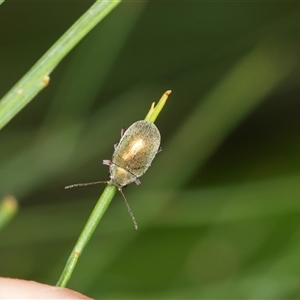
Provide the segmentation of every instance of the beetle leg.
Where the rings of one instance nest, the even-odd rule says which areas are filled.
[[[127,129],[128,128],[122,128],[121,131],[121,138],[123,136]]]
[[[135,185],[139,185],[137,186],[141,185],[141,181],[137,178],[134,182],[137,184]]]
[[[106,165],[110,166],[113,162],[110,160],[103,160],[103,164]]]
[[[160,146],[157,151],[157,153],[161,152],[162,151],[162,147]]]
[[[116,149],[118,145],[118,143],[115,143],[114,145],[114,149]]]

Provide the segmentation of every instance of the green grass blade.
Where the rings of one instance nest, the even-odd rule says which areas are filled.
[[[121,2],[120,0],[115,1],[98,1],[94,4],[73,25],[44,55],[25,75],[3,98],[0,103],[0,130],[24,107],[45,87],[46,87],[50,79],[49,75],[64,57],[76,46],[78,42],[88,34],[90,30],[94,28],[111,10]]]
[[[116,192],[116,187],[112,185],[108,184],[105,189],[98,201],[85,226],[78,240],[71,253],[64,269],[56,285],[62,287],[66,286],[72,274],[77,262],[80,255],[87,244],[102,217],[108,207]]]

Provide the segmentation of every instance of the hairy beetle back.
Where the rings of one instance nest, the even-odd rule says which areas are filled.
[[[156,126],[152,123],[148,121],[142,120],[143,121],[138,121],[131,125],[125,132],[115,150],[112,157],[112,162],[120,167],[125,169],[137,177],[141,176],[146,172],[158,151],[160,144],[160,133]]]

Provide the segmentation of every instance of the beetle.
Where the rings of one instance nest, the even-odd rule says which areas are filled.
[[[159,130],[154,123],[145,120],[141,120],[132,124],[127,130],[122,129],[120,142],[114,145],[114,152],[111,160],[103,160],[103,164],[109,166],[110,180],[108,181],[101,181],[86,183],[80,183],[71,185],[64,187],[67,189],[79,186],[83,186],[101,183],[107,183],[115,185],[123,196],[125,203],[133,221],[136,230],[138,228],[137,223],[131,209],[123,192],[122,189],[128,185],[134,182],[138,185],[142,184],[139,178],[147,171],[151,164],[157,153],[161,151],[160,142],[161,138]]]
[[[140,178],[147,170],[150,166],[155,156],[159,150],[160,144],[160,133],[154,123],[143,120],[134,123],[124,132],[121,133],[122,136],[120,142],[115,146],[115,150],[112,156],[112,160],[103,160],[103,164],[110,166],[110,183],[114,184],[117,188],[122,188],[133,182],[140,186],[139,176]]]

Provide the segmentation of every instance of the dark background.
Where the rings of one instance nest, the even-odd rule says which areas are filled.
[[[139,225],[139,230],[135,231],[121,196],[117,194],[80,259],[68,286],[94,298],[119,299],[252,299],[257,298],[280,299],[298,299],[300,295],[300,174],[300,117],[299,89],[300,11],[299,2],[201,2],[125,1],[110,14],[74,49],[52,73],[50,84],[0,132],[0,198],[12,193],[21,204],[16,218],[0,232],[0,275],[55,284],[78,236],[104,187],[100,185],[65,191],[63,186],[74,183],[108,179],[108,167],[102,165],[102,159],[110,159],[114,144],[120,139],[120,129],[144,118],[151,104],[169,89],[173,91],[166,106],[156,123],[161,132],[163,150],[154,161],[139,187],[132,185],[124,190]],[[92,2],[59,1],[19,2],[6,1],[0,8],[0,98],[4,95],[69,27],[88,9]]]

